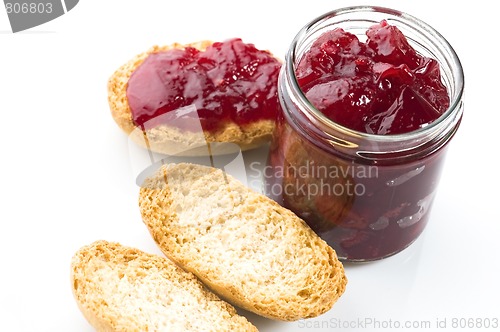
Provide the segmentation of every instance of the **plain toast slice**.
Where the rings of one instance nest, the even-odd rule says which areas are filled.
[[[73,257],[71,275],[74,295],[80,309],[91,325],[98,331],[126,332],[163,331],[257,331],[256,327],[249,323],[246,318],[237,314],[235,308],[220,299],[204,287],[194,275],[181,269],[168,259],[115,243],[98,241],[80,249]]]
[[[345,290],[347,281],[343,267],[334,250],[312,231],[302,219],[265,196],[251,190],[221,170],[210,167],[185,163],[163,165],[157,172],[146,180],[140,191],[139,204],[143,220],[162,251],[186,270],[194,273],[204,283],[220,296],[233,304],[268,318],[290,321],[317,316],[329,310]]]

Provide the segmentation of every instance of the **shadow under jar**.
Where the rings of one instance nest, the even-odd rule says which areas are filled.
[[[278,118],[265,175],[265,190],[266,194],[301,217],[326,241],[335,249],[340,259],[347,261],[367,261],[380,259],[399,252],[411,244],[424,230],[437,187],[446,152],[447,145],[459,126],[463,110],[462,96],[464,84],[463,72],[457,55],[445,39],[431,27],[408,14],[386,8],[362,6],[340,9],[328,13],[314,20],[303,28],[294,39],[287,54],[279,78],[279,95],[283,111]],[[297,79],[297,69],[302,59],[317,39],[326,32],[339,28],[354,35],[362,42],[367,41],[366,30],[382,21],[399,29],[419,55],[436,60],[439,65],[439,77],[449,96],[445,107],[435,120],[409,132],[381,134],[351,129],[340,124],[324,114],[307,98]]]

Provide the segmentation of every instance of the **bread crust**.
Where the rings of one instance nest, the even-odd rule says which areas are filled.
[[[168,330],[201,331],[257,331],[257,329],[242,316],[238,315],[234,307],[223,301],[210,291],[192,274],[181,269],[168,259],[115,243],[104,241],[98,241],[82,248],[73,257],[71,267],[71,279],[73,294],[80,309],[86,319],[97,331],[116,332],[133,332]],[[186,301],[190,296],[194,300]],[[176,306],[176,300],[181,304]],[[155,301],[159,303],[155,308]]]
[[[291,321],[318,316],[329,310],[343,293],[347,282],[343,267],[334,250],[315,234],[302,219],[265,196],[252,191],[230,176],[217,169],[199,165],[182,163],[163,165],[155,175],[147,179],[140,190],[139,204],[143,220],[162,252],[186,270],[195,274],[205,284],[228,302],[265,317],[278,320]]]
[[[203,51],[213,43],[206,40],[188,44],[175,43],[167,46],[154,46],[145,52],[139,54],[116,70],[108,80],[108,101],[112,116],[120,128],[136,143],[155,152],[170,155],[207,155],[207,143],[224,142],[238,145],[243,151],[257,147],[269,141],[274,129],[274,120],[260,120],[241,126],[233,122],[226,122],[216,131],[212,132],[194,133],[180,130],[175,127],[164,124],[144,131],[134,124],[130,107],[127,98],[127,90],[128,82],[132,74],[144,61],[151,54],[166,51],[172,49],[183,49],[188,46]]]

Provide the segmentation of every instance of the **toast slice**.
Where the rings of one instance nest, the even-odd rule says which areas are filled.
[[[265,196],[254,192],[221,170],[205,166],[184,163],[163,165],[155,174],[146,179],[140,191],[139,204],[143,220],[162,251],[184,269],[193,273],[206,285],[230,303],[268,318],[290,321],[317,316],[329,310],[345,290],[347,280],[341,263],[337,258],[335,251],[313,232],[302,219]]]
[[[79,250],[72,259],[72,271],[71,275],[74,295],[80,309],[91,325],[98,331],[128,332],[161,331],[257,331],[256,327],[237,314],[235,308],[220,299],[214,294],[207,290],[193,274],[184,271],[168,259],[140,251],[140,250],[105,241],[98,241]]]
[[[208,155],[207,143],[222,143],[217,146],[218,153],[222,153],[226,150],[233,152],[236,147],[242,150],[252,149],[270,141],[271,136],[275,126],[273,120],[264,119],[252,122],[242,126],[230,121],[226,122],[218,131],[205,131],[201,133],[189,132],[168,124],[164,124],[148,129],[143,129],[135,125],[132,115],[127,96],[128,81],[134,72],[146,59],[150,54],[168,51],[174,49],[184,49],[190,46],[202,51],[214,43],[210,41],[204,40],[184,45],[179,43],[162,46],[154,46],[145,52],[137,55],[114,72],[108,80],[108,101],[112,117],[121,129],[137,144],[154,152],[171,155]]]

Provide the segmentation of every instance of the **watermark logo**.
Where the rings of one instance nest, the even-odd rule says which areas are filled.
[[[295,203],[306,201],[316,201],[317,205],[327,210],[331,209],[333,200],[348,205],[353,199],[366,194],[366,188],[361,180],[378,178],[378,167],[339,163],[322,164],[293,155],[281,164],[268,165],[268,147],[264,156],[248,153],[244,155],[240,147],[236,143],[222,142],[215,143],[207,141],[196,106],[189,105],[170,112],[159,115],[132,131],[129,136],[129,155],[136,184],[140,186],[163,165],[171,163],[193,163],[218,168],[237,179],[245,185],[278,201],[286,197],[289,206],[295,207]]]
[[[14,33],[35,27],[55,19],[63,15],[68,12],[76,6],[79,0],[4,0],[5,9],[7,13],[12,31]]]
[[[302,329],[324,331],[359,331],[363,330],[378,331],[399,331],[404,330],[408,331],[412,330],[420,331],[425,330],[432,331],[456,329],[463,330],[499,329],[500,325],[500,318],[490,316],[476,317],[472,316],[466,317],[436,317],[425,319],[400,319],[388,318],[362,317],[351,319],[332,318],[328,319],[305,319],[297,321],[297,328]]]

